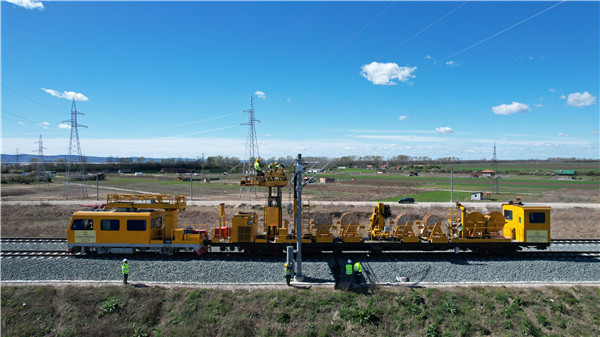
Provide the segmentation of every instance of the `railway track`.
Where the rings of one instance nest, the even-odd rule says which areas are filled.
[[[0,253],[0,257],[18,257],[16,258],[25,257],[64,257],[84,255],[79,253],[75,254],[71,254],[64,250],[9,250],[7,251],[3,249]]]
[[[66,242],[68,238],[38,238],[16,237],[10,237],[6,238],[1,238],[0,241],[2,243],[25,243],[30,242],[34,243],[47,242]],[[550,244],[600,244],[600,239],[552,239]]]
[[[429,257],[434,256],[442,260],[446,258],[457,258],[455,257],[468,258],[472,257],[480,259],[483,258],[494,259],[506,257],[547,258],[551,257],[564,258],[600,257],[600,251],[521,251],[510,254],[482,254],[471,252],[462,252],[458,254],[447,252],[413,252],[391,253],[385,253],[381,256],[395,257],[404,257],[427,256]],[[0,255],[3,258],[46,257],[44,258],[63,257],[86,256],[86,254],[78,253],[69,253],[64,250],[1,250]],[[214,252],[210,255],[227,255],[233,258],[248,256],[242,252]],[[147,258],[154,259],[158,256],[154,254],[139,254],[135,256],[141,259]],[[256,258],[257,261],[268,258],[264,256],[260,258]],[[177,259],[177,257],[169,257],[169,259]]]

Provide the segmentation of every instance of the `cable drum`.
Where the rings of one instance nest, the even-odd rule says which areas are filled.
[[[319,212],[314,214],[314,225],[316,229],[317,235],[320,233],[322,234],[326,234],[330,233],[331,228],[333,225],[333,220],[331,215],[327,213],[323,213]]]

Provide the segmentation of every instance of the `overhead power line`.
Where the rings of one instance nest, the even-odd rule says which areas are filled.
[[[18,92],[15,90],[3,84],[2,83],[2,87],[11,91],[16,94],[33,102],[37,104],[52,110],[58,112],[62,113],[64,112],[46,105],[35,100]]]
[[[418,36],[444,19],[460,8],[467,4],[470,1],[466,1],[460,5],[444,15],[412,36],[387,52],[380,57],[379,56],[379,60],[388,55],[408,42],[414,38]]]
[[[167,128],[171,128],[189,125],[195,124],[207,121],[218,119],[230,116],[242,114],[245,111],[241,111],[239,112],[238,112],[211,117],[205,119],[189,122],[175,125],[169,126],[167,126]]]
[[[512,29],[536,17],[557,6],[565,2],[567,0],[562,0],[564,1],[559,2],[521,21],[490,36],[455,53],[449,56],[448,56],[441,60],[436,62],[426,69],[428,69],[451,58],[471,49],[479,45]]]

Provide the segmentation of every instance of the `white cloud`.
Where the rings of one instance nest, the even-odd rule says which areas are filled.
[[[539,103],[537,104],[535,104],[536,109],[544,106],[542,105],[544,104]]]
[[[569,137],[570,135],[565,133],[559,132],[557,135],[560,137]]]
[[[448,61],[446,61],[445,64],[450,67],[457,67],[461,66],[454,61],[450,60]]]
[[[559,96],[560,99],[566,99],[566,96],[564,95]]]
[[[273,135],[269,134],[264,134],[264,137],[270,137]]]
[[[21,7],[28,9],[34,9],[43,10],[44,8],[43,3],[38,1],[24,0],[5,0],[8,2]]]
[[[411,78],[415,78],[414,71],[416,71],[417,67],[401,67],[394,63],[384,63],[372,62],[372,63],[362,66],[361,75],[369,80],[375,85],[392,85],[397,84],[392,80],[396,79],[402,82],[407,82]]]
[[[517,113],[522,113],[529,110],[530,109],[529,105],[523,103],[515,102],[513,101],[511,105],[504,104],[497,106],[492,107],[492,110],[494,114],[501,115],[509,115]]]
[[[439,127],[435,129],[436,132],[445,134],[449,134],[454,133],[454,130],[449,127]]]
[[[290,97],[289,99],[288,97],[286,100],[287,103],[290,103],[291,101]]]
[[[255,95],[259,98],[265,100],[266,98],[266,94],[264,92],[260,91],[257,91],[253,94]]]
[[[426,54],[425,59],[431,60],[432,58],[432,56],[428,55],[427,56]]]
[[[589,92],[585,91],[584,93],[580,93],[578,92],[569,94],[568,96],[567,103],[568,105],[575,106],[580,108],[594,104],[596,101],[596,97],[591,95]]]
[[[552,88],[551,88],[547,91],[554,93],[556,93],[556,89]]]
[[[404,120],[408,119],[408,116],[404,115],[402,115],[398,117],[398,120]]]
[[[55,97],[64,98],[68,100],[83,101],[88,101],[89,99],[84,95],[83,94],[70,91],[64,91],[61,93],[58,91],[52,89],[40,88],[44,91],[50,94]]]
[[[71,126],[67,124],[63,123],[59,123],[58,126],[61,129],[71,129]]]
[[[41,124],[44,129],[49,129],[47,128],[51,125],[50,124],[49,122],[42,122]]]
[[[25,123],[21,121],[18,121],[18,124],[23,125],[25,125]]]

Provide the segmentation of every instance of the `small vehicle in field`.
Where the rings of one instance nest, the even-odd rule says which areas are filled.
[[[405,197],[403,198],[398,200],[398,203],[403,204],[410,204],[415,203],[415,202],[414,198],[410,197]]]

